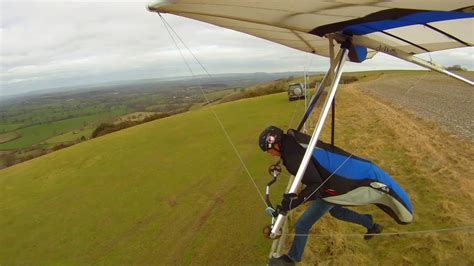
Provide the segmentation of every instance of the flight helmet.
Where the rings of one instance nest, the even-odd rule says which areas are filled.
[[[260,148],[264,151],[267,151],[273,148],[275,144],[277,144],[281,143],[281,140],[284,133],[281,129],[274,126],[270,126],[263,130],[259,137],[259,144]]]

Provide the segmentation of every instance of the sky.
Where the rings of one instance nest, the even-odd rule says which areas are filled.
[[[119,1],[103,0],[99,2],[74,0],[50,1],[41,0],[31,1],[20,0],[10,1],[0,0],[1,9],[0,42],[1,52],[0,57],[1,67],[0,96],[19,94],[50,88],[69,87],[128,80],[161,78],[191,75],[175,45],[157,14],[149,12],[146,7],[151,1],[140,0],[134,1]],[[210,74],[235,73],[301,71],[323,71],[327,69],[329,62],[327,58],[309,54],[251,36],[193,20],[165,14],[165,18]],[[418,67],[386,55],[379,54],[362,64],[348,63],[344,69],[349,71],[360,70],[391,69],[419,69]],[[429,54],[435,62],[447,66],[458,64],[474,70],[474,48],[464,48]],[[195,74],[205,74],[182,46],[183,52]]]

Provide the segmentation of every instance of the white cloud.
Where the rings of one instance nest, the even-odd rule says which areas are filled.
[[[177,75],[189,75],[180,55],[157,14],[148,12],[146,8],[149,0],[131,1],[103,1],[98,2],[73,0],[67,1],[21,1],[1,1],[1,81],[0,94],[9,94],[48,87],[54,87],[129,79],[152,78]],[[264,40],[200,22],[169,15],[163,15],[210,73],[272,71],[302,71],[311,63],[310,70],[321,71],[328,67],[328,59],[307,54]],[[444,65],[459,64],[474,69],[474,54],[472,48],[431,54],[433,59]],[[412,65],[384,55],[380,55],[361,64],[348,64],[346,69],[350,70],[400,68],[417,68]],[[197,74],[203,73],[192,57],[183,49],[186,57]]]

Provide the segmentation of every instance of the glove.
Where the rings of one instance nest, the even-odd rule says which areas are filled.
[[[299,205],[298,200],[298,195],[294,193],[285,193],[284,195],[283,193],[283,198],[280,205],[277,206],[277,210],[281,213],[285,215],[286,215],[287,212],[292,209]]]
[[[267,214],[273,217],[277,217],[279,213],[278,210],[276,210],[271,207],[267,207],[265,211]]]
[[[287,211],[289,210],[284,210],[282,206],[281,205],[277,205],[276,210],[274,213],[274,217],[276,217],[280,214],[285,216],[287,215]]]

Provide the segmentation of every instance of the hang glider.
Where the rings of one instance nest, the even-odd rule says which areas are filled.
[[[318,120],[300,166],[288,193],[296,193],[298,189],[319,137],[336,93],[343,66],[347,59],[353,62],[362,62],[373,57],[378,51],[442,73],[469,84],[473,86],[473,82],[447,70],[437,64],[423,60],[414,55],[423,53],[463,47],[472,47],[474,43],[474,8],[472,0],[427,1],[413,0],[348,0],[250,1],[222,0],[171,0],[153,3],[148,7],[151,12],[168,13],[201,21],[242,32],[309,53],[330,57],[330,67],[318,90],[323,89],[330,81],[330,88]],[[285,219],[283,214],[279,214],[272,224],[269,234],[270,238],[277,238]],[[317,98],[313,96],[311,103],[299,125],[303,124],[315,105]]]

